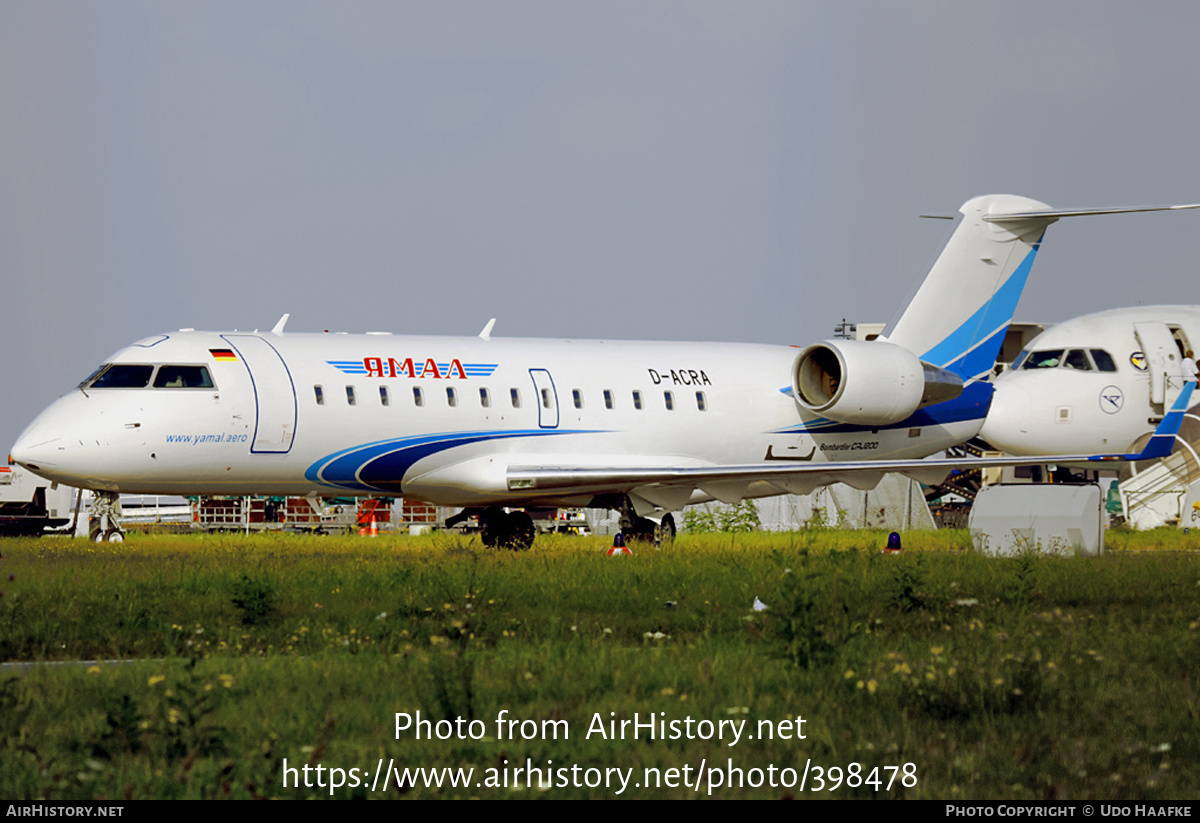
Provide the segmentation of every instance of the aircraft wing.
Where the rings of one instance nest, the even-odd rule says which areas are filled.
[[[1065,454],[1057,455],[878,460],[796,463],[785,461],[739,465],[611,467],[597,466],[510,466],[507,471],[508,488],[512,491],[524,491],[536,496],[568,491],[572,493],[599,493],[619,488],[633,491],[666,508],[682,506],[693,489],[699,488],[717,499],[732,502],[742,498],[751,483],[765,482],[777,486],[781,492],[805,493],[818,486],[836,482],[860,485],[865,479],[872,487],[883,473],[891,472],[927,474],[935,470],[957,470],[1039,464],[1110,463],[1164,458],[1170,453],[1197,382],[1188,382],[1142,452],[1135,454]]]

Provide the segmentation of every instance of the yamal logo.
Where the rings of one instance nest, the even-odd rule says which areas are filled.
[[[421,359],[409,357],[401,360],[390,357],[365,357],[360,360],[338,361],[325,361],[330,365],[347,374],[381,378],[394,378],[399,377],[448,379],[452,378],[467,379],[473,377],[488,377],[494,372],[498,364],[490,363],[464,363],[456,358],[446,362],[437,362],[429,357],[422,363]]]
[[[1130,356],[1130,361],[1134,368],[1140,371],[1147,371],[1147,364],[1145,355],[1140,351],[1135,351]]]

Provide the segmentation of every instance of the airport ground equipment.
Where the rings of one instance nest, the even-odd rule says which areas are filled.
[[[996,556],[1013,556],[1027,553],[1066,556],[1098,556],[1104,553],[1105,495],[1099,484],[1022,484],[989,486],[982,489],[975,499],[969,522],[972,541],[977,551]]]
[[[48,481],[18,466],[0,466],[0,535],[41,535],[45,530],[66,527],[72,522],[72,514],[79,494],[77,489]]]

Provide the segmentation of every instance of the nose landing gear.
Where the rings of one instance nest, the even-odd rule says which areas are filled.
[[[92,542],[101,543],[119,543],[124,541],[125,534],[120,525],[120,507],[119,496],[117,492],[96,491],[93,496],[90,506],[90,524],[89,537]]]

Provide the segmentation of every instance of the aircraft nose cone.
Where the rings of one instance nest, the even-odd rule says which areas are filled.
[[[980,434],[982,438],[995,447],[1011,454],[1021,454],[1027,445],[1031,420],[1032,397],[1028,391],[1022,387],[1001,381],[997,381],[992,402]]]
[[[48,430],[39,418],[24,431],[8,454],[12,461],[34,471],[43,466],[52,467],[57,464],[63,445],[62,437]]]
[[[89,410],[85,403],[86,399],[81,393],[60,398],[48,407],[25,429],[9,452],[13,461],[47,479],[73,485],[78,485],[72,466],[68,465],[77,461],[81,454],[81,432],[85,426]]]

